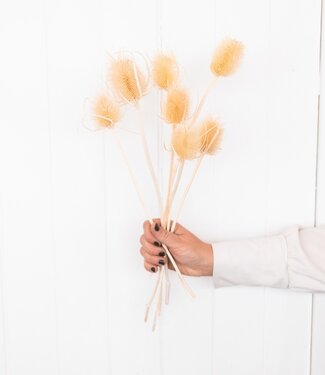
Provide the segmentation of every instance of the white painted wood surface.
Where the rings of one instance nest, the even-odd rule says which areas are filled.
[[[317,118],[318,63],[319,3],[285,1],[259,2],[257,10],[255,2],[228,1],[226,17],[224,13],[224,3],[220,9],[220,29],[231,28],[231,32],[242,36],[247,45],[246,61],[240,75],[244,82],[238,86],[244,90],[225,100],[227,108],[222,107],[223,116],[228,115],[231,121],[228,144],[224,144],[223,157],[229,160],[219,168],[219,174],[223,172],[219,179],[220,202],[216,202],[215,210],[219,212],[216,233],[240,238],[252,235],[270,235],[279,231],[289,224],[313,224],[314,206],[315,156]],[[310,300],[309,294],[287,293],[287,291],[246,289],[239,288],[230,292],[222,290],[216,292],[215,305],[215,373],[232,374],[276,374],[307,374],[309,370]],[[247,8],[256,10],[255,17],[243,17]],[[295,43],[295,33],[298,28],[305,31]],[[302,61],[300,48],[306,52]]]
[[[82,126],[84,98],[93,96],[100,88],[107,54],[123,49],[133,49],[151,56],[159,48],[174,52],[181,64],[183,83],[191,89],[193,106],[209,80],[209,61],[214,45],[228,35],[241,39],[246,45],[245,59],[240,70],[235,76],[219,82],[215,92],[206,103],[205,112],[217,114],[226,129],[222,152],[215,158],[205,160],[180,221],[206,241],[274,234],[292,224],[313,225],[317,139],[320,22],[321,0],[204,0],[186,3],[169,0],[146,1],[66,0],[0,2],[0,354],[0,375],[73,375],[104,374],[117,375],[236,374],[319,375],[325,372],[325,303],[322,295],[314,296],[313,332],[311,348],[311,294],[263,288],[234,287],[214,290],[211,278],[187,278],[198,297],[193,301],[185,294],[172,274],[171,304],[165,309],[155,335],[143,321],[144,307],[157,277],[144,271],[138,249],[144,215],[110,134],[90,132]],[[154,116],[159,105],[159,95],[155,92],[144,101],[151,150],[163,190],[167,169],[166,155],[159,151],[167,131]],[[324,94],[320,102],[321,115],[319,131],[317,221],[325,223],[325,157]],[[153,216],[158,213],[149,176],[135,164]],[[144,163],[137,136],[122,132],[128,151]],[[133,112],[127,119],[136,120]]]
[[[0,355],[7,357],[7,374],[39,373],[56,374],[56,343],[53,254],[53,241],[51,219],[50,149],[49,148],[46,61],[45,21],[40,1],[35,0],[28,3],[15,1],[1,5],[1,123],[0,138],[2,199],[2,288],[4,295],[2,300],[5,325],[4,350]]]
[[[318,151],[317,159],[318,157],[317,180],[316,211],[315,222],[319,225],[325,223],[325,121],[325,39],[324,35],[325,25],[325,8],[323,3],[322,29],[321,44],[320,67],[319,117]],[[313,307],[312,341],[311,362],[311,370],[312,375],[321,375],[324,373],[325,365],[325,294],[314,294]]]

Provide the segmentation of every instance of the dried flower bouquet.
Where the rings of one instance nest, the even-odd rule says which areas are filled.
[[[124,148],[116,129],[122,117],[122,106],[133,105],[139,117],[137,122],[148,169],[152,180],[160,211],[161,225],[169,231],[174,232],[178,220],[188,193],[205,155],[214,155],[220,147],[224,130],[220,123],[213,116],[207,116],[203,120],[199,120],[200,115],[207,97],[215,85],[217,78],[229,76],[235,72],[241,60],[243,53],[243,44],[233,39],[226,39],[214,52],[210,66],[212,77],[195,110],[191,113],[189,93],[180,83],[179,67],[173,55],[163,53],[157,54],[150,63],[145,59],[145,67],[141,69],[135,54],[121,54],[117,57],[111,59],[107,72],[105,82],[105,90],[92,100],[86,111],[87,126],[90,119],[96,129],[109,129],[115,138],[147,218],[153,223],[145,198],[130,164],[128,156]],[[140,103],[141,99],[149,92],[151,81],[162,93],[161,113],[160,117],[171,126],[171,138],[166,151],[170,156],[169,172],[166,196],[163,200],[149,150]],[[156,305],[152,329],[154,330],[161,311],[163,298],[168,305],[170,291],[169,266],[174,269],[179,277],[181,284],[191,297],[196,296],[184,278],[168,248],[162,244],[167,256],[167,264],[158,267],[157,282],[145,310],[145,321],[147,321],[151,306],[156,298]],[[182,176],[185,162],[195,160],[191,176],[179,200],[174,220],[171,220],[171,212]]]

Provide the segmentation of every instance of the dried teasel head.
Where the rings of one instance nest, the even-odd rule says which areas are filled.
[[[173,55],[165,54],[161,53],[156,55],[152,63],[152,77],[154,82],[159,88],[167,90],[168,89],[175,85],[178,79],[179,69],[176,60]]]
[[[99,126],[109,128],[114,126],[120,119],[121,115],[119,106],[104,94],[100,94],[95,100],[93,106],[93,115],[96,121]]]
[[[224,130],[218,122],[218,121],[212,118],[207,118],[200,126],[200,152],[211,155],[215,154],[220,147],[223,135]]]
[[[144,74],[137,65],[133,59],[126,57],[115,59],[111,62],[110,68],[108,74],[108,84],[110,85],[117,96],[122,99],[122,101],[127,103],[132,102],[136,102],[147,92],[148,86],[148,81]]]
[[[215,51],[211,63],[210,68],[213,74],[217,76],[217,77],[222,76],[228,76],[234,73],[239,65],[241,61],[243,55],[244,47],[242,43],[236,40],[232,39],[226,39]]]
[[[200,150],[201,146],[199,129],[195,128],[188,128],[185,126],[178,126],[173,129],[172,138],[172,146],[178,157],[183,160],[190,160],[195,158],[200,155]]]
[[[168,92],[166,101],[163,108],[163,116],[166,122],[174,125],[182,123],[186,118],[188,114],[189,106],[189,95],[185,89],[177,88],[171,88]]]

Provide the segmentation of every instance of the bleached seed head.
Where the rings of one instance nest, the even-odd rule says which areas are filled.
[[[175,88],[171,88],[168,92],[167,98],[163,108],[163,116],[166,122],[174,125],[182,123],[186,118],[188,114],[189,106],[189,95],[185,89]]]
[[[117,104],[116,104],[111,100],[104,94],[100,94],[95,100],[93,106],[93,115],[98,125],[102,127],[113,127],[120,119],[120,110]]]
[[[238,67],[242,59],[243,54],[244,50],[244,45],[240,42],[236,40],[232,39],[226,39],[215,51],[211,63],[210,68],[213,74],[217,76],[217,77],[222,76],[228,76],[234,73]]]
[[[173,128],[172,137],[172,146],[174,150],[180,159],[185,160],[190,160],[195,158],[200,155],[200,149],[201,145],[200,140],[200,134],[197,128],[188,128],[185,126],[178,126]]]
[[[152,77],[154,82],[159,88],[167,90],[168,89],[175,85],[178,79],[179,71],[178,65],[174,56],[167,54],[160,53],[156,55],[152,63]]]
[[[125,103],[134,102],[138,101],[147,91],[148,81],[143,73],[133,60],[130,58],[120,58],[112,60],[108,74],[108,83],[112,88],[115,94]]]
[[[201,152],[207,154],[212,155],[216,153],[220,147],[223,135],[224,130],[218,122],[218,121],[212,118],[209,118],[202,122],[200,126],[200,144],[201,144],[200,148]]]

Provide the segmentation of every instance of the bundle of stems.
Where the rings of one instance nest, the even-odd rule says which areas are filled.
[[[195,111],[190,115],[189,93],[180,83],[178,65],[174,56],[170,54],[161,53],[156,55],[152,62],[150,70],[149,64],[145,64],[146,69],[141,69],[133,55],[121,55],[111,60],[106,77],[106,85],[108,89],[103,92],[94,100],[91,110],[91,117],[99,128],[111,129],[119,149],[138,195],[146,216],[151,224],[153,223],[144,194],[130,165],[129,159],[118,134],[116,130],[121,119],[121,106],[126,105],[131,105],[135,108],[138,115],[137,124],[149,173],[154,187],[159,208],[161,225],[166,230],[174,232],[187,196],[204,157],[208,155],[213,155],[219,150],[224,130],[218,121],[213,117],[209,116],[199,122],[199,117],[206,99],[214,86],[216,78],[229,75],[235,72],[243,53],[242,43],[228,38],[215,51],[211,62],[210,69],[213,74],[213,78],[201,98]],[[161,116],[165,122],[171,126],[171,137],[168,151],[170,155],[169,171],[166,195],[163,200],[153,164],[145,132],[145,128],[140,101],[149,91],[150,79],[157,88],[163,91],[163,101],[161,107]],[[182,286],[193,299],[195,295],[182,274],[172,253],[165,244],[161,244],[167,255],[165,265],[159,266],[157,280],[152,294],[146,306],[144,321],[147,321],[152,304],[156,301],[152,330],[154,331],[163,305],[162,300],[168,305],[170,296],[170,289],[169,268],[174,269],[179,277]],[[191,163],[194,159],[195,164],[191,175],[179,200],[174,221],[172,219],[172,210],[182,177],[185,163]]]

